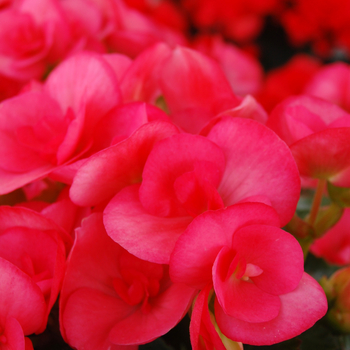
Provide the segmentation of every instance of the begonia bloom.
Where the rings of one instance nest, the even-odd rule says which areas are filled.
[[[232,44],[224,42],[222,38],[218,36],[201,36],[196,39],[193,45],[193,48],[215,59],[222,68],[229,82],[234,93],[239,96],[244,96],[248,94],[254,95],[260,88],[262,83],[263,73],[261,65],[255,58]]]
[[[37,289],[36,294],[40,293],[43,304],[44,303],[42,312],[38,310],[38,315],[40,315],[40,322],[33,318],[35,324],[34,329],[30,328],[30,332],[26,330],[17,315],[9,313],[9,316],[15,317],[20,323],[24,331],[24,334],[37,333],[41,333],[45,329],[49,313],[58,296],[63,278],[65,267],[66,255],[72,244],[72,238],[62,229],[52,221],[33,211],[25,208],[2,206],[0,209],[0,255],[1,259],[12,266],[11,269],[20,271],[16,275],[24,275]],[[24,299],[23,302],[31,304],[30,300],[26,300],[24,286],[21,293],[15,292],[11,289],[9,284],[3,283],[3,293],[16,296],[19,300]],[[27,316],[26,322],[30,325],[32,316]],[[0,299],[3,300],[8,297],[4,296]],[[28,291],[28,298],[31,296]],[[0,315],[4,318],[4,313]],[[24,295],[20,298],[22,292]]]
[[[182,128],[185,132],[198,133],[203,126],[213,117],[219,113],[237,106],[240,101],[234,94],[228,81],[219,65],[213,60],[203,55],[196,51],[181,47],[177,47],[173,51],[164,61],[160,75],[160,84],[163,96],[170,111],[170,115],[174,123]]]
[[[0,35],[0,74],[16,82],[19,82],[22,86],[31,79],[40,79],[48,68],[49,64],[56,63],[59,59],[63,59],[68,51],[70,43],[70,34],[68,24],[63,14],[58,1],[54,0],[22,0],[14,2],[7,8],[0,11],[0,21],[2,25],[2,29]]]
[[[101,56],[91,53],[84,53],[72,57],[64,62],[51,73],[42,89],[38,91],[30,91],[3,102],[1,106],[0,115],[1,150],[0,171],[1,184],[0,193],[7,193],[41,177],[55,172],[55,179],[64,182],[71,182],[75,167],[70,164],[87,155],[90,149],[99,150],[104,147],[98,140],[104,140],[101,136],[97,137],[98,131],[104,132],[106,128],[101,122],[113,126],[114,114],[109,114],[120,102],[120,93],[118,83],[112,69]],[[117,128],[114,135],[126,132]],[[73,166],[71,171],[66,165]],[[109,134],[114,132],[109,129]],[[112,136],[108,140],[113,140]]]
[[[283,3],[279,16],[279,20],[286,31],[291,43],[296,46],[300,46],[310,44],[315,52],[319,55],[327,57],[335,49],[342,49],[349,50],[350,46],[350,30],[349,21],[350,5],[347,0],[337,0],[336,2],[328,0],[319,1],[315,0],[295,0],[292,4]]]
[[[149,154],[143,169],[141,185],[134,185],[124,188],[111,199],[104,212],[104,224],[109,235],[126,249],[138,257],[158,263],[167,263],[175,242],[193,218],[208,210],[216,210],[241,201],[257,201],[271,205],[278,211],[282,225],[287,223],[293,215],[299,195],[300,180],[294,161],[286,145],[273,133],[264,126],[254,121],[240,118],[223,117],[208,133],[206,137],[188,134],[175,134],[156,143]],[[72,187],[71,192],[78,190],[80,186],[78,180]],[[84,187],[93,180],[86,174]],[[98,161],[106,167],[112,159]],[[115,186],[112,178],[109,186]]]
[[[348,93],[350,81],[350,67],[346,63],[340,62],[336,62],[325,66],[316,74],[314,76],[305,87],[304,93],[318,97],[328,101],[337,105],[349,112],[350,112],[350,94]]]
[[[308,84],[321,68],[321,62],[310,56],[303,54],[296,54],[287,63],[280,67],[270,70],[267,74],[259,92],[257,94],[257,99],[267,111],[270,113],[276,105],[288,97],[304,93],[305,86]]]
[[[322,288],[308,275],[303,272],[304,261],[301,247],[293,236],[279,228],[279,219],[274,210],[270,207],[260,203],[243,203],[233,205],[221,210],[207,212],[195,218],[177,242],[170,259],[170,272],[172,280],[184,283],[196,288],[203,288],[213,283],[216,296],[214,305],[216,322],[222,333],[231,340],[256,345],[269,345],[294,337],[313,325],[327,311],[327,302]],[[303,308],[302,314],[299,309]]]
[[[266,125],[276,132],[289,146],[296,161],[301,175],[307,178],[311,178],[326,179],[336,186],[346,187],[350,185],[349,179],[350,163],[350,146],[348,141],[350,137],[350,115],[336,105],[324,100],[315,97],[307,96],[301,96],[299,97],[292,97],[279,104],[272,112]]]
[[[124,345],[130,345],[130,349],[137,349],[136,345],[148,342],[164,334],[177,324],[185,314],[194,295],[195,290],[182,284],[175,284],[170,281],[167,266],[143,261],[133,256],[108,237],[104,229],[101,214],[93,214],[83,221],[82,228],[77,230],[75,244],[70,255],[65,279],[60,301],[60,314],[62,334],[68,343],[78,349],[119,349],[124,349]]]
[[[278,1],[274,0],[259,1],[251,0],[237,0],[233,2],[229,0],[182,0],[183,7],[187,10],[191,18],[198,27],[203,30],[215,30],[221,32],[224,36],[239,42],[246,42],[255,38],[259,33],[264,23],[264,17],[274,11],[278,5]]]
[[[177,44],[184,45],[186,41],[184,36],[180,32],[159,23],[154,22],[147,16],[138,11],[128,7],[122,0],[115,0],[114,1],[110,1],[112,9],[111,23],[113,29],[106,38],[106,42],[110,50],[122,53],[134,58],[143,51],[149,47],[159,42],[165,42],[173,46]]]

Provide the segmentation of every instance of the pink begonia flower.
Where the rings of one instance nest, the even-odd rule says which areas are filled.
[[[154,1],[144,0],[123,0],[130,8],[134,8],[150,17],[155,22],[160,23],[168,27],[182,31],[187,30],[189,25],[182,10],[179,5],[175,3],[170,0]]]
[[[172,52],[163,62],[159,78],[162,93],[170,112],[170,116],[174,123],[182,128],[185,132],[198,133],[209,120],[221,112],[230,109],[239,105],[240,99],[234,94],[228,81],[218,63],[206,56],[194,50],[181,47],[177,47]]]
[[[168,123],[149,123],[140,128],[128,139],[96,154],[86,161],[78,171],[71,188],[70,195],[73,202],[81,206],[104,204],[108,204],[104,212],[104,221],[108,234],[126,249],[140,258],[159,263],[168,263],[170,254],[177,239],[194,217],[207,210],[219,209],[241,201],[257,201],[272,205],[278,212],[283,226],[292,218],[299,197],[300,185],[299,175],[295,163],[287,146],[270,130],[261,124],[251,120],[239,118],[223,117],[208,133],[206,137],[195,135],[179,133],[173,125]]]
[[[207,31],[212,30],[216,32],[218,31],[224,36],[237,42],[243,43],[251,41],[259,34],[264,24],[265,16],[274,13],[280,1],[275,0],[266,0],[262,1],[250,0],[235,0],[234,3],[230,0],[182,0],[181,2],[188,13],[191,19],[200,30]]]
[[[20,324],[25,335],[33,333],[40,333],[44,331],[50,311],[56,300],[61,287],[65,269],[66,255],[72,244],[72,238],[62,229],[52,221],[33,211],[25,208],[2,206],[0,210],[0,254],[2,269],[7,268],[6,278],[13,279],[16,284],[24,284],[28,286],[18,286],[18,290],[4,279],[5,273],[2,273],[1,294],[2,305],[0,315],[1,322],[8,317],[15,317]],[[24,310],[31,309],[33,303],[36,310],[29,313],[17,309],[19,301],[23,306]],[[14,297],[16,301],[10,302]],[[32,300],[35,296],[36,301]]]
[[[122,0],[114,0],[113,3],[114,14],[113,29],[106,41],[112,51],[123,53],[131,57],[135,57],[147,48],[159,42],[164,42],[172,46],[186,44],[186,40],[183,34],[159,23],[154,22],[150,18],[138,11],[128,7]]]
[[[231,340],[254,345],[269,345],[289,339],[301,333],[310,327],[327,312],[327,302],[324,292],[317,282],[303,271],[304,262],[302,249],[294,237],[280,228],[280,221],[274,209],[261,203],[241,203],[216,211],[209,211],[195,218],[177,242],[170,259],[170,274],[173,281],[185,283],[195,288],[204,288],[213,283],[215,294],[214,311],[217,324],[222,333]]]
[[[307,84],[321,68],[321,62],[314,57],[303,54],[295,54],[288,62],[282,66],[271,70],[267,74],[260,90],[255,96],[269,114],[276,105],[288,97],[304,93],[304,89]]]
[[[71,51],[77,52],[75,51],[88,50],[103,53],[107,51],[106,45],[102,41],[110,31],[108,24],[104,19],[103,11],[92,1],[88,0],[77,0],[73,1],[65,0],[60,0],[60,4],[69,25],[72,46]]]
[[[325,66],[311,79],[304,89],[304,93],[324,99],[337,105],[350,112],[350,95],[349,91],[350,85],[350,68],[348,64],[341,62],[337,62]]]
[[[213,58],[218,62],[230,84],[233,92],[239,96],[244,96],[248,94],[255,94],[261,87],[263,75],[263,70],[261,65],[258,60],[232,44],[226,43],[223,40],[220,36],[199,36],[192,45],[194,49],[195,49]]]
[[[336,186],[346,187],[350,186],[350,146],[349,142],[350,136],[350,115],[336,105],[324,100],[315,97],[303,95],[299,97],[292,97],[277,105],[270,115],[266,125],[276,132],[289,146],[298,166],[301,176],[308,178],[326,179]]]
[[[196,51],[179,46],[172,50],[166,45],[162,43],[149,48],[134,60],[121,80],[121,89],[124,102],[128,102],[138,100],[157,105],[159,98],[163,98],[167,109],[169,109],[171,121],[188,133],[197,133],[209,122],[214,118],[222,114],[253,119],[265,123],[267,119],[266,113],[253,97],[247,95],[243,100],[235,95],[220,66],[215,61]]]
[[[166,333],[178,323],[187,311],[194,296],[195,290],[183,284],[175,284],[171,282],[168,272],[168,266],[156,264],[141,260],[133,256],[108,237],[104,228],[101,214],[96,213],[83,220],[82,228],[77,230],[75,244],[70,255],[60,301],[60,309],[61,331],[64,338],[70,345],[78,349],[105,350],[110,349],[119,350],[124,349],[128,344],[130,349],[137,349],[136,345],[149,342]]]
[[[168,118],[163,112],[155,107],[138,104],[120,107],[120,93],[117,79],[112,68],[101,56],[91,53],[81,53],[63,62],[48,78],[41,91],[28,92],[3,102],[0,111],[0,184],[0,193],[7,193],[32,181],[49,174],[56,180],[67,183],[71,182],[77,168],[85,157],[127,137],[141,125],[150,120]],[[128,119],[124,118],[126,114],[130,115]]]
[[[313,254],[324,259],[331,264],[342,265],[346,265],[350,264],[350,229],[349,231],[350,223],[350,209],[346,208],[340,220],[329,230],[328,230],[324,236],[314,242],[310,249]]]
[[[0,74],[14,81],[18,81],[23,85],[31,79],[40,79],[48,68],[48,65],[55,63],[59,60],[64,58],[68,51],[70,43],[70,36],[69,27],[60,7],[60,3],[55,0],[21,0],[15,2],[10,6],[0,11],[1,32],[0,35]],[[4,84],[0,81],[0,85]]]
[[[216,323],[215,317],[209,309],[208,304],[213,294],[212,291],[212,285],[208,285],[196,296],[191,314],[190,331],[190,337],[192,348],[194,350],[208,350],[206,349],[224,350],[228,349],[233,350],[243,350],[243,346],[242,343],[238,343],[233,341],[222,334]]]
[[[139,101],[143,101],[148,103],[155,104],[157,99],[161,94],[159,83],[159,78],[160,70],[165,59],[170,55],[171,51],[167,45],[163,43],[159,43],[146,50],[137,57],[133,61],[129,68],[125,73],[120,86],[123,99],[123,102]]]

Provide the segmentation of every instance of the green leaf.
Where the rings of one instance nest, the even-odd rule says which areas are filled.
[[[341,207],[345,208],[346,207],[350,207],[350,188],[340,187],[335,186],[328,182],[327,187],[329,195],[332,201],[334,202]]]

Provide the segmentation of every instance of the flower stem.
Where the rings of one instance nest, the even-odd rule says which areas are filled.
[[[308,220],[308,223],[312,226],[314,225],[321,203],[324,190],[327,180],[323,179],[319,179],[316,191],[314,197]]]

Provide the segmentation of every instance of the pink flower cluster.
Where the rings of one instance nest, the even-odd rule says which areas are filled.
[[[253,44],[255,39],[260,35],[266,22],[271,18],[283,28],[291,44],[296,47],[311,45],[313,51],[317,54],[324,57],[330,57],[335,50],[342,50],[349,53],[350,49],[350,3],[346,0],[324,0],[320,1],[314,0],[266,0],[262,1],[256,0],[180,0],[181,4],[186,13],[201,31],[213,31],[220,32],[223,36],[241,44],[248,45]]]
[[[29,335],[44,332],[50,312],[59,294],[60,329],[64,339],[72,348],[94,350],[132,350],[167,333],[189,312],[191,344],[194,350],[236,348],[242,350],[243,344],[270,345],[295,337],[310,327],[327,313],[327,300],[321,285],[304,271],[304,248],[337,264],[350,264],[350,241],[345,229],[349,221],[349,211],[343,208],[349,199],[347,191],[350,186],[350,115],[335,103],[346,106],[348,101],[338,96],[337,83],[322,85],[330,76],[325,69],[307,88],[315,93],[285,98],[269,115],[253,96],[261,86],[262,73],[258,63],[241,51],[218,37],[202,36],[190,44],[183,34],[181,17],[170,2],[163,2],[174,25],[165,27],[154,11],[139,12],[120,0],[16,0],[0,2],[0,22],[5,24],[0,34],[0,87],[3,99],[0,105],[0,349],[28,350],[33,348]],[[301,188],[317,188],[313,207],[301,225],[295,214]],[[331,200],[339,204],[338,220],[327,220],[329,212],[318,212],[317,202],[324,195],[326,183]],[[304,245],[305,232],[310,232],[311,241]],[[348,243],[335,242],[338,236]],[[329,228],[329,233],[314,243]]]

